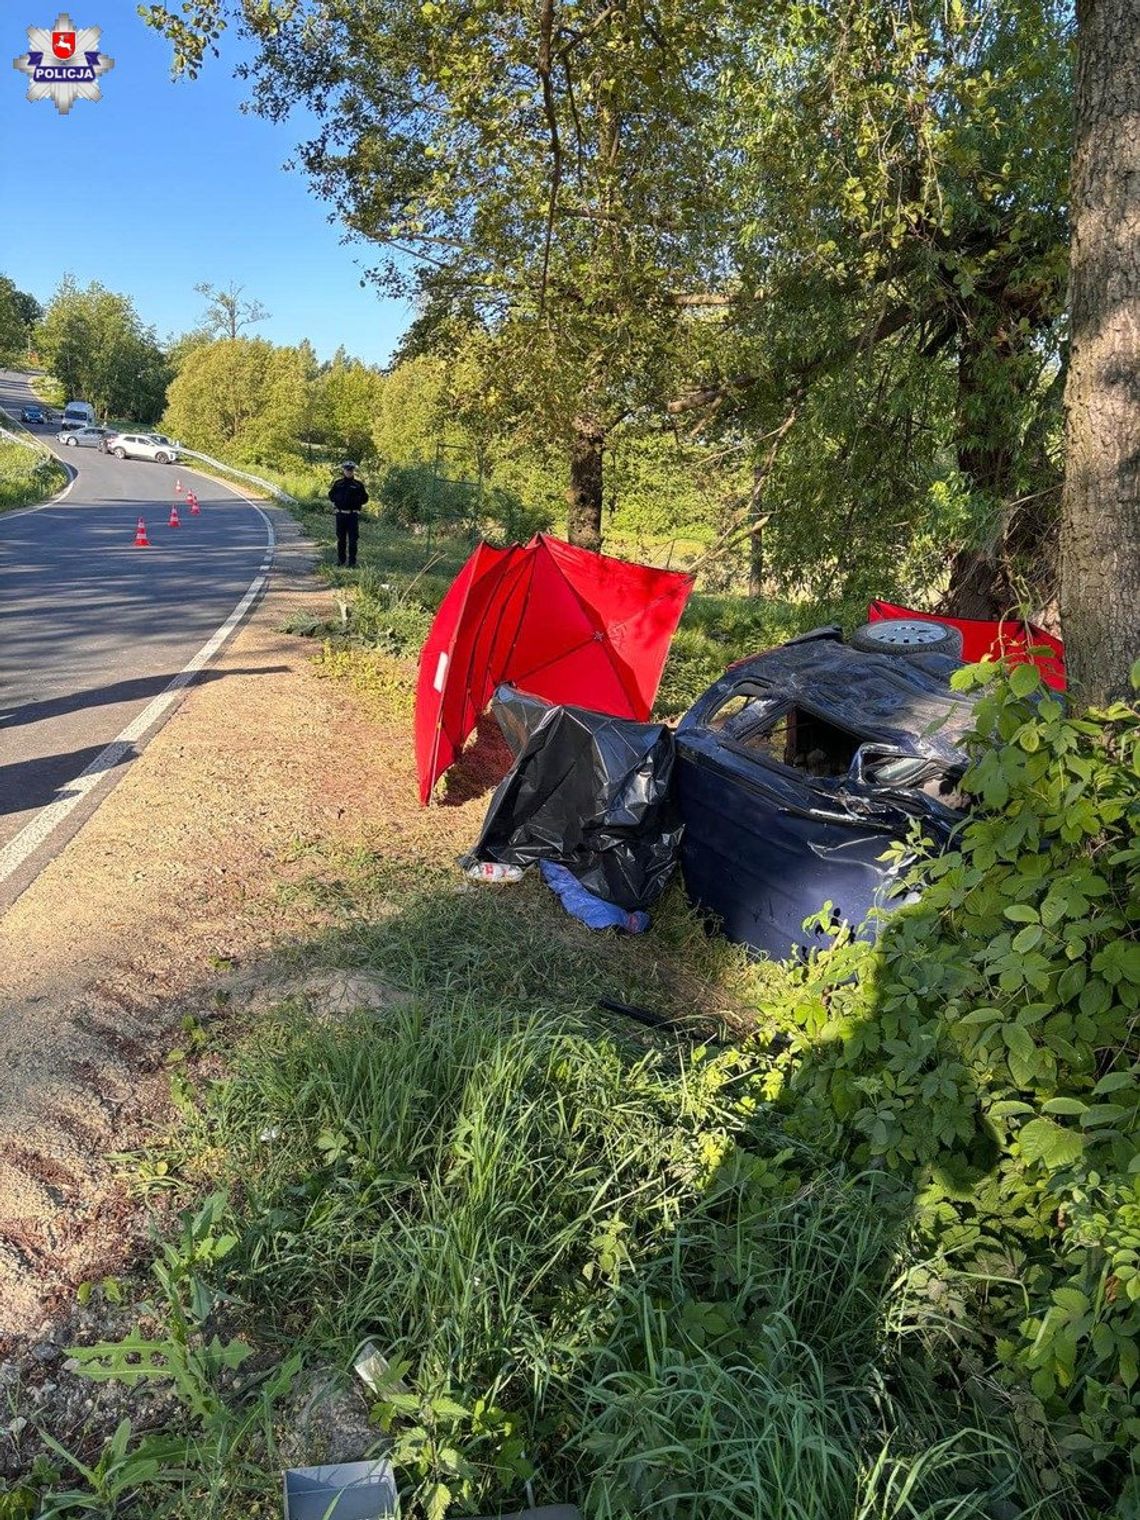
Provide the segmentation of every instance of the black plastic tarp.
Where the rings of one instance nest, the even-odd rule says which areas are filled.
[[[582,708],[550,705],[505,686],[498,689],[491,708],[517,759],[493,797],[479,839],[462,864],[492,861],[524,867],[545,860],[563,864],[588,891],[627,910],[645,909],[661,895],[674,869],[682,828],[671,794],[674,751],[672,734],[665,726],[612,717]]]

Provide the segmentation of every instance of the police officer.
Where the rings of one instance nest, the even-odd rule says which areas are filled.
[[[328,493],[328,498],[333,504],[335,515],[338,561],[339,566],[345,566],[347,550],[347,568],[356,568],[360,512],[369,499],[366,489],[355,475],[355,462],[348,460],[342,464],[342,476],[334,482]]]

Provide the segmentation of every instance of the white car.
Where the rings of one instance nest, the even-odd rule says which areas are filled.
[[[175,463],[179,457],[177,448],[167,440],[158,441],[154,435],[146,434],[119,433],[108,440],[108,451],[120,459],[129,458],[147,460],[162,464]]]

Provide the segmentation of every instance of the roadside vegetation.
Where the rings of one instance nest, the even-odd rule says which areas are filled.
[[[68,477],[66,470],[54,457],[4,439],[0,439],[0,511],[37,504],[50,498],[66,485]]]
[[[328,926],[281,952],[287,977],[333,968],[368,978],[376,1007],[319,1016],[301,993],[262,1016],[195,1025],[172,1061],[177,1122],[130,1174],[164,1201],[152,1281],[137,1292],[138,1333],[72,1352],[84,1374],[171,1389],[176,1412],[73,1451],[49,1450],[7,1513],[242,1517],[276,1512],[278,1475],[315,1376],[345,1379],[358,1344],[372,1339],[390,1368],[371,1404],[373,1439],[393,1457],[407,1513],[432,1519],[572,1499],[590,1516],[779,1514],[821,1520],[1129,1516],[1140,1499],[1134,1458],[1140,1436],[1140,1202],[1136,1017],[1140,1001],[1140,712],[1133,704],[1067,717],[1027,667],[991,684],[978,715],[977,814],[952,854],[921,867],[927,891],[874,948],[844,943],[801,966],[753,965],[698,924],[675,889],[644,941],[595,937],[560,915],[537,880],[501,890],[466,886],[425,827],[403,827],[383,853],[313,851],[312,875],[297,885]],[[368,522],[359,577],[325,569],[346,610],[308,632],[321,641],[320,669],[355,683],[386,726],[407,721],[417,646],[437,595],[468,549],[462,534],[426,551],[424,535]],[[711,598],[693,611],[694,666],[672,672],[679,706],[703,659],[723,661],[780,631],[740,620],[720,643],[724,607]],[[664,1035],[600,1011],[601,996],[648,1008],[675,1021]],[[316,508],[303,520],[328,538]]]

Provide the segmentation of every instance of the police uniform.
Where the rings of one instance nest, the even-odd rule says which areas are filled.
[[[355,465],[347,460],[342,467],[345,473],[333,484],[327,496],[334,506],[336,528],[338,563],[343,567],[347,563],[348,568],[355,568],[356,564],[360,512],[369,499],[366,489],[354,476]]]

